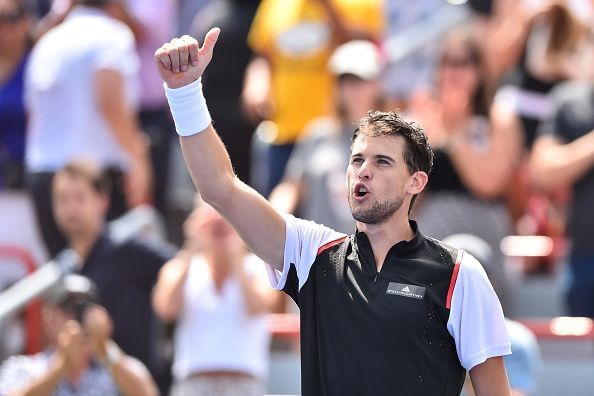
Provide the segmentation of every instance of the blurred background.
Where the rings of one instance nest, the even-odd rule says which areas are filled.
[[[355,230],[346,200],[345,175],[354,123],[370,109],[397,110],[426,130],[436,158],[429,185],[412,212],[423,233],[469,251],[484,264],[507,316],[514,355],[505,362],[516,395],[590,395],[594,386],[594,11],[593,0],[130,0],[0,0],[0,292],[0,395],[20,389],[73,348],[57,342],[55,325],[47,317],[56,304],[53,296],[72,272],[88,278],[97,290],[91,303],[105,310],[89,315],[67,311],[82,329],[105,329],[101,341],[118,348],[94,348],[90,359],[125,366],[127,356],[151,373],[135,379],[149,395],[153,380],[159,394],[299,394],[299,330],[297,308],[286,296],[269,291],[263,267],[212,209],[199,200],[184,163],[153,57],[154,50],[177,35],[190,34],[200,40],[211,27],[221,27],[222,33],[203,83],[214,125],[226,145],[238,176],[270,199],[275,207],[350,234]],[[92,365],[69,372],[69,359],[57,378],[75,385],[82,374],[93,384]],[[49,394],[88,394],[80,384],[70,393],[54,386]],[[115,389],[125,390],[127,380],[114,379]],[[23,354],[31,360],[14,360]]]

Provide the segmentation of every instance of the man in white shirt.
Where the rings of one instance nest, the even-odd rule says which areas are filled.
[[[73,160],[93,161],[110,175],[114,187],[108,219],[112,219],[124,213],[128,207],[149,201],[150,173],[146,144],[138,131],[135,110],[138,99],[138,61],[132,33],[125,25],[110,16],[110,12],[115,11],[113,0],[78,0],[64,22],[47,32],[34,47],[25,78],[25,95],[29,118],[26,154],[27,184],[33,195],[42,234],[52,256],[65,246],[65,241],[56,227],[51,211],[51,179],[54,173]]]
[[[238,232],[253,251],[270,265],[270,278],[275,287],[288,293],[300,307],[302,384],[302,395],[364,395],[387,394],[460,395],[467,369],[478,396],[511,395],[502,357],[510,353],[510,345],[500,304],[480,264],[470,255],[422,235],[409,217],[411,205],[427,184],[433,156],[423,130],[392,112],[371,112],[359,122],[355,131],[346,178],[349,204],[358,231],[349,237],[321,225],[279,214],[266,200],[236,178],[226,151],[212,126],[199,79],[211,59],[220,30],[215,28],[208,33],[201,49],[196,40],[188,36],[173,40],[157,50],[155,56],[174,118],[187,165],[204,199],[219,211]]]

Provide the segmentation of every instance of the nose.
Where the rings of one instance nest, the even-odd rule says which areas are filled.
[[[368,162],[364,161],[358,169],[357,174],[358,178],[361,180],[367,180],[371,179],[372,175],[370,167]]]

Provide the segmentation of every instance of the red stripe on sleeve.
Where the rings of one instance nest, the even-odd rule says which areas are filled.
[[[451,278],[446,301],[446,309],[450,309],[451,305],[451,302],[454,290],[459,272],[460,267],[460,263],[461,262],[457,261],[454,266],[453,272]]]
[[[341,243],[349,237],[345,236],[336,240],[331,241],[319,247],[318,252],[317,250],[317,255],[321,254],[324,251],[328,249],[333,246],[337,245]]]

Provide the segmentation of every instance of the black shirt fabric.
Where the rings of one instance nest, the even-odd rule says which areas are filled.
[[[291,265],[283,290],[290,295],[300,308],[301,322],[301,346],[302,392],[303,396],[322,395],[460,395],[466,373],[457,356],[455,342],[446,327],[448,320],[447,296],[454,270],[457,251],[423,235],[417,230],[416,223],[410,222],[417,235],[411,240],[400,242],[391,248],[379,274],[368,238],[364,233],[357,233],[319,252],[301,289],[295,265]]]
[[[470,196],[471,194],[462,181],[450,158],[450,154],[446,151],[442,149],[436,149],[434,152],[434,160],[431,177],[428,183],[427,189],[432,192],[443,191],[464,193]]]
[[[114,326],[113,339],[126,353],[139,359],[155,374],[160,372],[162,363],[158,348],[158,322],[151,305],[151,293],[161,266],[175,255],[175,251],[170,245],[153,243],[132,238],[119,243],[114,242],[107,234],[102,234],[81,267],[80,274],[90,278],[98,287],[101,303],[111,316]]]

